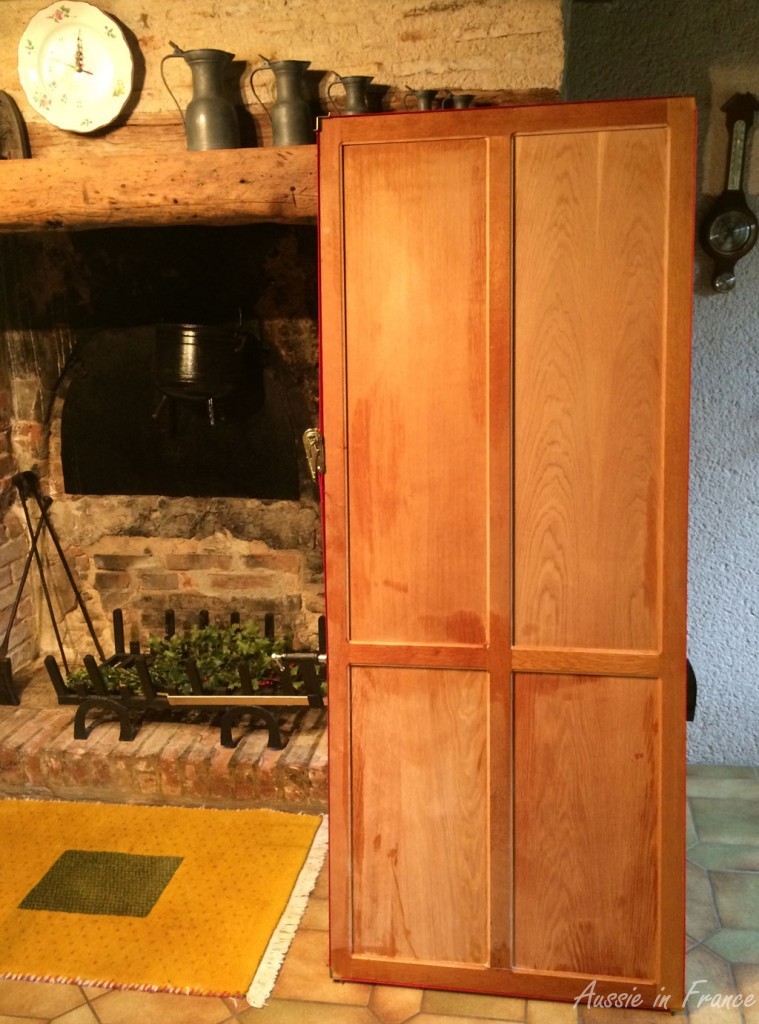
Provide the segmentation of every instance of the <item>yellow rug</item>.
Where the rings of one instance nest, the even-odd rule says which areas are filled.
[[[224,810],[13,800],[0,802],[0,977],[90,983],[106,986],[211,995],[247,996],[253,1006],[261,1006],[270,992],[326,853],[326,818],[264,810]]]

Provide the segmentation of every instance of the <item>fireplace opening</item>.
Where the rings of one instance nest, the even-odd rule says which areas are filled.
[[[226,392],[219,397],[178,397],[156,377],[156,329],[149,328],[98,331],[80,342],[72,360],[61,418],[61,459],[65,492],[76,494],[159,494],[168,496],[223,497],[296,500],[300,495],[297,443],[298,430],[289,408],[289,397],[282,382],[285,372],[273,353],[264,349],[260,331],[247,328],[242,335],[228,390],[216,382],[207,385],[211,392]]]
[[[279,633],[292,637],[294,649],[315,649],[324,600],[319,502],[300,439],[318,416],[316,231],[311,225],[252,224],[237,226],[152,227],[73,232],[21,233],[0,237],[5,289],[0,317],[10,388],[10,431],[16,469],[34,471],[52,502],[51,515],[100,637],[110,635],[112,611],[123,608],[127,641],[163,632],[166,608],[175,609],[178,630],[187,628],[205,609],[213,622],[228,621],[232,606],[244,621],[275,614]],[[174,325],[227,326],[244,327],[246,346],[235,366],[235,386],[214,398],[214,424],[201,394],[185,400],[157,370],[154,356],[158,332]],[[14,631],[14,670],[56,645],[45,616],[25,597]],[[51,588],[56,620],[75,665],[90,648],[68,588],[53,573]],[[18,532],[24,528],[16,501],[6,520]],[[23,538],[12,536],[23,558]]]
[[[201,225],[143,229],[111,229],[76,233],[62,238],[19,240],[18,254],[40,286],[27,299],[22,319],[33,313],[35,333],[59,338],[61,319],[65,319],[70,347],[52,390],[58,402],[64,492],[82,495],[143,495],[294,500],[311,493],[300,438],[316,417],[316,241],[314,228],[271,225],[211,227]],[[33,377],[41,362],[37,342],[28,364]],[[45,363],[61,349],[58,344],[42,354],[43,376]]]

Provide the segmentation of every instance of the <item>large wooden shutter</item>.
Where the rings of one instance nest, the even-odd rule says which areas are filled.
[[[665,989],[674,1007],[682,996],[683,946],[686,496],[694,122],[689,99],[333,118],[322,124],[320,143],[322,417],[327,469],[324,480],[330,715],[332,967],[336,977],[572,999],[594,978],[598,994],[635,987],[650,1004]]]

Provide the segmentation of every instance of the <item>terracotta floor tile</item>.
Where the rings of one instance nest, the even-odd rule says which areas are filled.
[[[327,899],[329,895],[329,880],[328,863],[325,863],[319,874],[316,884],[312,892],[312,897]]]
[[[442,991],[425,991],[422,1001],[422,1011],[427,1014],[447,1014],[493,1020],[524,1021],[526,1011],[526,1003],[524,999]]]
[[[46,1018],[55,1017],[85,1003],[84,997],[77,986],[39,982],[17,981],[0,981],[0,1013],[13,1015]]]
[[[491,1024],[492,1018],[488,1018],[431,1013],[422,1013],[413,1018],[413,1024]]]
[[[99,1024],[98,1019],[92,1008],[89,1004],[85,1004],[67,1012],[60,1016],[55,1018],[55,1024]]]
[[[218,1024],[229,1019],[230,1011],[219,998],[191,996],[114,989],[96,1000],[97,1016],[102,1024],[170,1024]]]
[[[310,1003],[288,1000],[271,999],[261,1010],[252,1008],[246,1012],[238,1015],[238,1020],[243,1024],[377,1024],[377,1019],[366,1007],[329,1005],[314,1002]]]
[[[303,931],[296,934],[274,990],[274,996],[281,999],[367,1006],[371,993],[371,985],[335,982],[330,977],[328,963],[328,933],[320,931]]]
[[[687,1015],[683,1010],[673,1014],[666,1013],[656,1010],[592,1007],[582,1006],[580,1012],[580,1019],[583,1024],[670,1024],[670,1022],[676,1022],[684,1024],[687,1019]]]
[[[48,1018],[36,1018],[28,1017],[10,1016],[0,1013],[0,1024],[47,1024]]]
[[[390,986],[374,985],[368,1005],[382,1024],[401,1024],[420,1011],[423,993],[418,989]]]
[[[526,1007],[526,1024],[573,1024],[579,1020],[578,1008],[572,1003],[560,1003],[551,1001],[529,1000]]]
[[[301,928],[312,930],[328,931],[329,927],[329,909],[328,900],[321,898],[315,898],[313,895],[310,899],[301,922]]]

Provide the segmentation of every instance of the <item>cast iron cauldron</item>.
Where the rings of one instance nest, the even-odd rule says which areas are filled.
[[[243,376],[243,354],[250,334],[238,325],[162,324],[156,327],[154,370],[157,386],[165,394],[176,398],[206,401],[226,397],[240,384]]]

